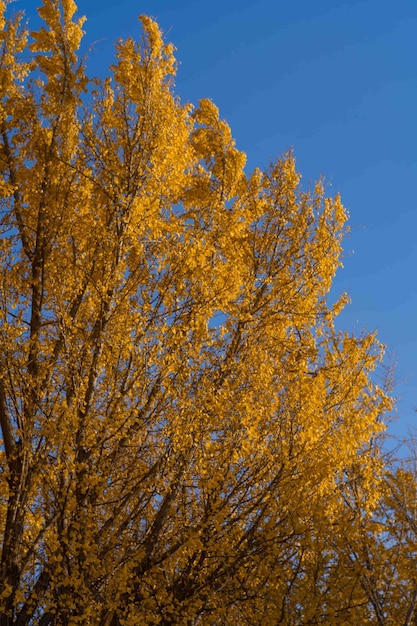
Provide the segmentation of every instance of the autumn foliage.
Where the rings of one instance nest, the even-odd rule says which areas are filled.
[[[236,148],[230,129],[209,99],[194,108],[173,95],[176,61],[154,20],[141,16],[143,39],[119,41],[108,79],[89,79],[78,53],[83,32],[73,0],[44,0],[39,12],[44,25],[29,34],[20,14],[2,19],[0,70],[1,257],[0,298],[0,423],[1,429],[0,530],[3,540],[0,569],[0,626],[143,625],[411,624],[417,597],[410,544],[417,539],[408,506],[417,502],[414,472],[384,468],[378,442],[391,401],[372,375],[383,351],[374,335],[353,336],[335,330],[335,319],[347,297],[329,305],[328,294],[340,262],[346,215],[339,197],[326,197],[323,182],[303,189],[290,152],[263,171],[245,172],[245,155]]]

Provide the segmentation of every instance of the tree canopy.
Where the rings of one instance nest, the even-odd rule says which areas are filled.
[[[335,320],[348,298],[331,303],[329,293],[341,256],[347,216],[339,197],[327,197],[323,181],[304,189],[291,152],[281,156],[264,171],[245,172],[245,155],[237,149],[229,127],[209,99],[195,107],[181,102],[174,92],[176,65],[173,46],[164,42],[158,24],[143,15],[141,40],[120,40],[115,47],[115,60],[106,79],[88,78],[79,50],[83,33],[73,0],[43,0],[39,13],[43,25],[29,33],[21,13],[8,17],[2,1],[0,75],[1,101],[0,162],[1,166],[0,417],[1,434],[0,529],[3,540],[0,565],[0,626],[91,624],[101,626],[190,625],[412,624],[417,597],[411,545],[415,546],[415,472],[385,468],[379,442],[392,401],[373,375],[384,350],[374,334],[352,335],[335,329]]]

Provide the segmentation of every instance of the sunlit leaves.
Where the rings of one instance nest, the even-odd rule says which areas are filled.
[[[359,623],[372,610],[355,587],[363,572],[350,579],[349,596],[346,564],[363,529],[347,522],[346,511],[351,504],[353,521],[370,519],[379,504],[381,465],[370,444],[384,430],[383,419],[391,400],[373,381],[373,372],[384,351],[374,335],[355,337],[335,331],[335,319],[348,297],[331,304],[327,297],[340,261],[347,217],[339,197],[327,198],[324,181],[304,189],[292,152],[284,155],[263,171],[245,172],[246,156],[236,148],[231,130],[214,104],[205,98],[196,108],[183,103],[173,94],[174,48],[166,44],[155,21],[141,16],[142,38],[119,40],[108,78],[89,80],[79,56],[83,23],[72,0],[45,0],[39,12],[43,25],[28,37],[16,19],[4,22],[2,66],[3,106],[1,157],[3,180],[1,185],[0,422],[3,437],[0,518],[4,542],[1,564],[1,626],[12,624],[254,624]],[[353,484],[362,495],[362,515],[354,511]]]

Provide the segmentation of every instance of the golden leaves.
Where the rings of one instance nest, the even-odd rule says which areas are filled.
[[[366,515],[376,506],[380,467],[368,447],[383,429],[382,415],[389,409],[390,399],[371,379],[383,349],[372,334],[357,338],[335,332],[334,320],[346,302],[345,295],[331,307],[326,300],[336,270],[340,265],[346,214],[339,198],[326,198],[323,181],[304,191],[292,153],[286,153],[264,172],[245,173],[246,156],[236,148],[232,132],[211,100],[202,100],[195,110],[175,98],[172,80],[176,67],[173,47],[165,44],[157,23],[142,16],[143,41],[118,41],[111,77],[90,83],[77,57],[84,21],[76,18],[73,0],[45,0],[39,12],[44,24],[32,37],[33,64],[25,65],[20,58],[27,36],[9,21],[7,54],[3,55],[3,85],[19,99],[4,98],[6,123],[1,140],[3,181],[0,192],[4,223],[0,328],[1,423],[3,435],[16,442],[3,452],[0,521],[5,541],[1,573],[3,608],[16,620],[92,624],[183,623],[245,623],[248,614],[254,623],[302,623],[336,615],[343,602],[338,593],[322,599],[333,565],[331,584],[340,591],[347,582],[334,564],[343,560],[346,509],[354,479],[371,492]],[[329,522],[339,528],[336,548]]]

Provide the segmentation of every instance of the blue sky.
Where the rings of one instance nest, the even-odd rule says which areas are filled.
[[[377,329],[379,337],[397,363],[398,422],[390,428],[393,434],[404,435],[417,424],[417,297],[417,203],[415,189],[417,178],[417,0],[386,1],[382,0],[296,0],[287,3],[277,0],[117,0],[78,0],[79,12],[86,15],[86,43],[95,43],[90,54],[89,68],[92,73],[103,73],[112,60],[113,43],[118,37],[141,36],[137,15],[145,13],[156,18],[169,40],[175,44],[180,65],[175,90],[182,100],[196,104],[201,97],[211,98],[230,125],[238,147],[248,154],[248,168],[262,167],[292,147],[305,184],[323,175],[330,186],[329,193],[341,192],[343,202],[350,214],[351,235],[345,242],[344,269],[340,271],[335,282],[335,293],[347,291],[353,301],[340,318],[339,326],[355,333]],[[14,5],[32,15],[39,1],[18,0]]]

